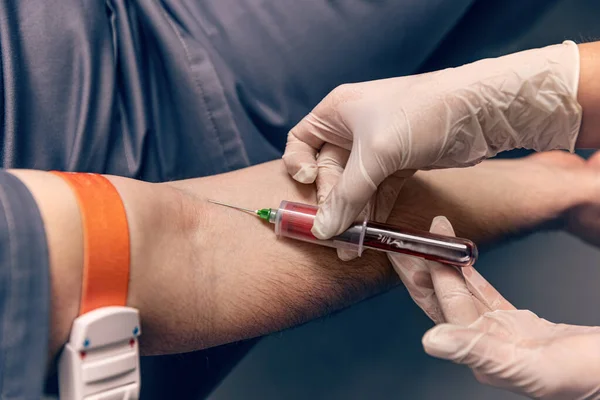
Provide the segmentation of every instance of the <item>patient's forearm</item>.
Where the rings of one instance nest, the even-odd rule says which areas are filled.
[[[187,313],[192,321],[201,321],[185,340],[174,343],[153,343],[152,349],[159,352],[186,350],[214,345],[264,334],[302,323],[329,313],[385,290],[396,283],[397,279],[384,254],[372,253],[350,263],[342,263],[332,249],[289,240],[277,240],[272,226],[250,215],[208,203],[204,200],[210,198],[250,208],[277,207],[282,199],[311,203],[315,203],[315,190],[310,186],[297,184],[289,178],[282,163],[277,161],[227,174],[168,184],[186,191],[197,207],[195,211],[200,217],[199,229],[192,245],[197,253],[197,265],[183,267],[182,273],[194,281],[198,295],[195,309],[191,303],[180,311]],[[151,284],[166,291],[173,282],[158,278]]]
[[[562,228],[565,211],[597,198],[598,173],[577,156],[564,153],[547,153],[516,160],[491,160],[471,168],[439,170],[420,172],[404,186],[391,218],[397,223],[428,230],[430,222],[436,215],[446,215],[452,223],[457,235],[472,239],[481,247],[544,227]]]
[[[207,203],[206,199],[211,198],[248,207],[277,207],[282,199],[315,203],[314,187],[300,184],[290,179],[281,160],[222,175],[164,184],[153,184],[117,177],[109,177],[124,200],[131,236],[131,270],[128,305],[139,309],[142,317],[142,351],[147,354],[184,351],[203,348],[272,332],[322,316],[385,290],[398,282],[384,254],[368,251],[359,259],[341,263],[334,250],[290,240],[276,240],[272,227],[249,215]],[[480,243],[497,239],[557,218],[585,200],[600,197],[585,188],[598,186],[595,171],[582,168],[549,167],[529,160],[486,162],[475,168],[419,173],[407,183],[390,217],[391,223],[426,229],[434,215],[448,215],[460,235]],[[81,224],[74,195],[60,178],[38,171],[12,171],[32,190],[44,220],[49,248],[52,283],[51,356],[65,342],[79,304],[83,252]]]
[[[334,250],[288,240],[276,240],[272,227],[249,215],[207,203],[204,199],[211,198],[251,208],[276,207],[282,199],[314,203],[315,195],[312,186],[298,185],[289,178],[281,162],[277,161],[223,175],[169,184],[186,191],[198,207],[195,211],[200,217],[200,227],[192,245],[196,250],[198,263],[193,266],[182,266],[181,275],[194,282],[198,298],[186,304],[180,312],[189,314],[188,321],[197,321],[196,329],[181,341],[153,343],[153,351],[178,351],[217,344],[272,332],[318,317],[385,290],[398,281],[384,255],[367,251],[362,258],[346,263],[339,261]],[[448,215],[460,234],[476,241],[491,241],[522,229],[529,229],[558,216],[578,201],[578,194],[567,189],[574,187],[574,182],[563,169],[547,170],[527,161],[495,161],[470,169],[420,173],[405,187],[389,222],[427,229],[433,215]],[[152,286],[161,291],[168,291],[178,273],[171,270],[172,280],[157,275]],[[153,329],[163,329],[157,321]]]

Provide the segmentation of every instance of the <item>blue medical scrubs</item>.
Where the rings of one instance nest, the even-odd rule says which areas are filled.
[[[408,74],[455,65],[503,51],[530,25],[553,1],[449,0],[48,0],[0,0],[0,98],[2,109],[2,134],[0,146],[3,167],[107,173],[156,182],[217,174],[277,158],[284,148],[287,131],[315,106],[328,92],[339,84]],[[11,194],[0,198],[4,219],[0,219],[0,286],[0,398],[39,398],[43,380],[48,333],[49,285],[47,252],[40,215],[25,187],[2,171],[0,175],[0,190]],[[206,395],[254,342],[250,341],[185,355],[148,358],[143,361],[143,398],[198,398]],[[20,221],[18,230],[10,221]]]

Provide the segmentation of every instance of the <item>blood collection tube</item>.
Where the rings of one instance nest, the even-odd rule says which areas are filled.
[[[275,224],[275,232],[278,237],[285,237],[335,248],[343,248],[356,251],[360,257],[364,249],[372,249],[386,252],[407,254],[460,267],[472,266],[476,261],[478,254],[477,248],[471,240],[434,234],[428,232],[398,227],[369,221],[357,222],[341,234],[328,240],[321,240],[316,238],[311,231],[318,208],[314,206],[292,202],[282,201],[278,209],[271,209],[268,218],[269,222]]]

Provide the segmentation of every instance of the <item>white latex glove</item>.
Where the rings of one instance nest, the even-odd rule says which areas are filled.
[[[318,160],[318,168],[320,172],[316,178],[317,187],[319,188],[317,201],[320,205],[331,189],[331,182],[335,182],[343,172],[349,154],[348,150],[329,144],[324,144],[320,152]],[[395,174],[386,178],[379,186],[376,195],[371,199],[359,215],[358,219],[362,220],[366,214],[370,219],[379,222],[385,222],[389,216],[404,182],[404,178]],[[347,261],[357,256],[356,252],[338,248],[337,252],[340,259]]]
[[[485,312],[499,310],[514,310],[515,308],[506,300],[472,267],[457,268],[407,255],[390,253],[388,257],[414,301],[436,324],[447,322],[466,326],[472,323]],[[430,232],[453,237],[455,233],[449,221],[444,217],[437,217],[433,219]]]
[[[423,344],[427,354],[470,366],[479,382],[508,390],[534,398],[575,400],[582,399],[600,399],[600,328],[551,323],[526,310],[517,310],[506,300],[472,267],[459,270],[430,261],[423,261],[416,270],[409,266],[407,274],[407,262],[416,259],[406,256],[393,256],[392,260],[396,269],[413,290],[417,289],[422,296],[415,300],[436,322],[441,324],[427,332],[423,338]],[[432,232],[447,235],[454,235],[448,220],[438,216],[432,224]]]
[[[300,183],[313,183],[316,179],[320,206],[312,232],[316,237],[324,239],[340,233],[353,222],[386,177],[401,171],[400,178],[407,177],[416,169],[470,166],[499,152],[516,148],[526,148],[535,150],[566,149],[572,151],[579,131],[582,111],[576,99],[579,73],[579,54],[577,46],[571,41],[558,45],[518,53],[494,59],[487,59],[460,67],[437,72],[340,86],[331,93],[289,133],[284,159],[289,173]],[[318,164],[325,144],[351,151],[347,163],[343,153],[333,162]],[[328,171],[328,165],[345,166],[343,170]]]
[[[568,400],[591,399],[600,399],[600,327],[576,326],[552,323],[526,310],[513,311],[497,311],[484,314],[468,327],[446,324],[440,325],[427,332],[423,339],[423,344],[426,352],[435,357],[446,359],[471,367],[479,382],[508,390],[537,399],[561,399]]]

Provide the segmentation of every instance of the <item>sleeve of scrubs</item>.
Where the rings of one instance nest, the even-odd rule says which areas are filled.
[[[48,252],[43,222],[36,203],[26,186],[18,179],[4,170],[0,170],[0,399],[41,399],[44,381],[49,332],[49,269]]]

